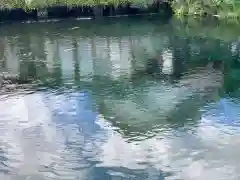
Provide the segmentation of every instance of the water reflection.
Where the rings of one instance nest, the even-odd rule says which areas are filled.
[[[240,167],[236,157],[240,146],[238,141],[239,97],[238,83],[239,59],[239,47],[237,41],[226,42],[213,38],[179,36],[174,30],[172,22],[165,24],[151,20],[145,21],[141,24],[124,23],[119,20],[114,23],[110,22],[104,22],[105,27],[81,23],[80,28],[71,30],[78,22],[68,22],[44,24],[23,24],[17,34],[11,26],[1,32],[0,55],[1,74],[0,115],[0,179],[82,179],[94,180],[111,179],[135,179],[139,180],[172,179],[196,180],[209,179],[238,179]]]

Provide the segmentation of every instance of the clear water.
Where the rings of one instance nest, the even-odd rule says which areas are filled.
[[[237,27],[222,24],[215,25],[197,22],[181,22],[174,19],[167,21],[156,18],[127,19],[100,21],[73,21],[4,25],[0,26],[0,68],[1,72],[0,111],[0,179],[5,180],[144,180],[235,180],[240,178],[240,114],[240,102],[239,83],[240,79],[239,44]]]

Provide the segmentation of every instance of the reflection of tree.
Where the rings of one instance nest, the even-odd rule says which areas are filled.
[[[135,36],[129,36],[130,54],[131,59],[131,63],[132,71],[131,78],[134,79],[139,75],[144,75],[146,72],[146,68],[148,59],[147,58],[145,54],[139,54],[145,52],[140,50],[142,50],[142,48],[138,48],[138,45],[140,44],[136,43],[136,41]],[[142,52],[139,52],[140,51]]]
[[[170,45],[172,46],[173,54],[173,63],[174,69],[173,76],[177,79],[179,79],[182,75],[182,73],[186,70],[184,66],[185,62],[189,60],[190,60],[189,44],[189,40],[188,40],[181,38],[178,37],[174,35],[172,35],[170,39],[171,39]]]
[[[49,56],[50,59],[46,59],[50,62],[42,63],[43,67],[39,69],[39,80],[41,81],[40,83],[41,85],[49,87],[54,86],[59,86],[63,85],[61,83],[62,76],[61,75],[62,68],[61,70],[61,60],[59,54],[59,48],[58,41],[53,39],[54,38],[49,38],[49,42],[51,45],[52,46],[47,46],[46,53],[52,53],[52,56]],[[47,64],[47,63],[49,63],[49,70]]]
[[[194,76],[188,77],[187,75],[182,79],[180,81],[177,87],[157,80],[147,81],[139,83],[140,85],[134,87],[132,86],[123,93],[120,94],[123,83],[121,85],[118,81],[115,85],[112,81],[111,88],[105,84],[101,86],[104,87],[105,94],[96,92],[93,94],[97,94],[98,98],[102,98],[102,100],[98,100],[101,112],[107,119],[124,131],[134,132],[138,131],[141,132],[145,132],[150,129],[153,130],[153,128],[160,125],[183,126],[191,118],[191,124],[195,124],[196,117],[198,115],[198,109],[207,102],[216,100],[214,96],[218,92],[218,88],[222,85],[218,78],[221,78],[221,73],[207,70],[198,71]],[[199,79],[204,75],[205,79]]]
[[[212,40],[212,41],[215,45],[215,47],[214,51],[211,51],[211,52],[209,56],[213,57],[211,59],[214,63],[214,67],[223,69],[224,81],[222,92],[222,95],[228,93],[226,94],[232,95],[239,92],[237,92],[240,87],[240,56],[239,51],[240,53],[240,47],[239,43],[235,44],[236,45],[233,50],[232,44],[224,43],[219,40]],[[214,45],[211,45],[211,50],[214,46]]]
[[[53,73],[51,74],[52,82],[53,85],[60,86],[62,83],[62,74],[61,63],[61,59],[59,49],[59,44],[58,40],[55,40],[54,42],[54,46],[55,46],[53,59],[54,59]]]
[[[96,49],[96,43],[94,38],[95,37],[91,38],[90,43],[91,41],[91,55],[93,62],[94,74],[96,74],[96,72],[99,67],[97,67],[97,63],[96,58],[97,54]]]
[[[4,38],[0,38],[0,67],[4,67],[5,65],[5,50],[6,40]]]
[[[229,59],[229,61],[225,61],[224,64],[224,93],[233,93],[237,91],[235,90],[239,90],[240,86],[240,63],[238,59],[232,59],[234,60]]]
[[[73,44],[73,54],[74,70],[74,75],[75,83],[77,84],[78,81],[79,83],[80,79],[80,69],[78,53],[78,44],[76,38],[73,38],[72,42]]]
[[[108,105],[106,105],[103,99],[101,101],[98,97],[97,100],[98,110],[99,114],[100,114],[104,116],[104,119],[111,123],[111,126],[116,127],[117,127],[116,131],[122,133],[123,135],[131,137],[132,134],[133,136],[133,132],[135,132],[134,135],[138,134],[136,133],[141,133],[141,129],[139,129],[136,127],[130,127],[128,123],[124,122],[121,121],[121,117],[117,116],[117,118],[115,114],[112,110]]]
[[[23,83],[26,82],[33,81],[37,80],[44,81],[47,76],[48,72],[46,63],[45,62],[46,56],[45,52],[44,39],[36,36],[31,36],[31,34],[25,34],[21,36],[19,36],[17,43],[18,41],[19,50],[18,55],[20,59],[20,79]]]
[[[46,54],[45,39],[41,37],[35,36],[31,36],[31,40],[32,40],[30,45],[31,49],[30,54],[31,52],[33,57],[34,57],[33,61],[34,59],[36,70],[36,76],[35,78],[40,81],[45,81],[48,77],[48,70],[46,62],[47,56]]]
[[[131,58],[131,68],[132,66],[134,71],[135,68],[135,64],[136,60],[135,62],[135,56],[133,50],[133,43],[132,38],[133,37],[129,36],[129,41],[130,47],[129,45],[130,49],[129,50]]]
[[[25,35],[19,36],[18,40],[19,52],[18,54],[21,61],[20,62],[20,81],[24,82],[22,83],[34,80],[37,75],[37,67],[36,67],[34,59],[35,59],[33,54],[31,53],[31,49],[30,47],[31,43],[30,36],[27,34],[23,34]]]

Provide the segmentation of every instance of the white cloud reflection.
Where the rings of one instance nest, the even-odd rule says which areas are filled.
[[[129,169],[133,172],[137,170],[142,170],[148,174],[148,179],[154,180],[159,178],[161,171],[174,173],[165,179],[203,180],[210,179],[222,179],[232,180],[239,179],[240,175],[240,160],[238,160],[238,153],[240,149],[239,134],[236,132],[231,134],[221,131],[232,127],[220,123],[215,127],[203,119],[199,126],[195,130],[195,134],[183,132],[180,136],[176,136],[174,131],[167,131],[160,133],[156,136],[145,140],[130,142],[120,134],[114,131],[109,123],[105,122],[102,116],[98,115],[96,123],[101,126],[101,130],[92,133],[90,139],[83,133],[79,131],[79,124],[68,121],[74,113],[70,108],[76,106],[77,102],[74,98],[68,98],[68,103],[65,96],[51,96],[46,103],[45,95],[40,93],[36,93],[24,96],[20,95],[11,97],[4,101],[0,101],[0,150],[2,150],[0,157],[5,157],[5,167],[0,163],[0,170],[6,168],[16,175],[0,175],[1,179],[12,180],[24,178],[35,179],[79,179],[83,180],[93,176],[89,161],[100,161],[95,168],[103,167],[108,168],[121,167]],[[54,121],[54,112],[57,108],[61,108],[62,116],[67,120],[62,123]]]

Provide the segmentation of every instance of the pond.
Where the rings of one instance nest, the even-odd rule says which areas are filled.
[[[42,23],[29,23],[1,25],[0,32],[0,173],[0,179],[9,180],[119,180],[195,180],[218,179],[234,180],[240,178],[240,160],[239,156],[240,146],[240,47],[238,26],[233,25],[192,21],[182,21],[174,19],[164,20],[158,17],[127,18],[100,20],[96,21],[84,20],[55,21]]]

